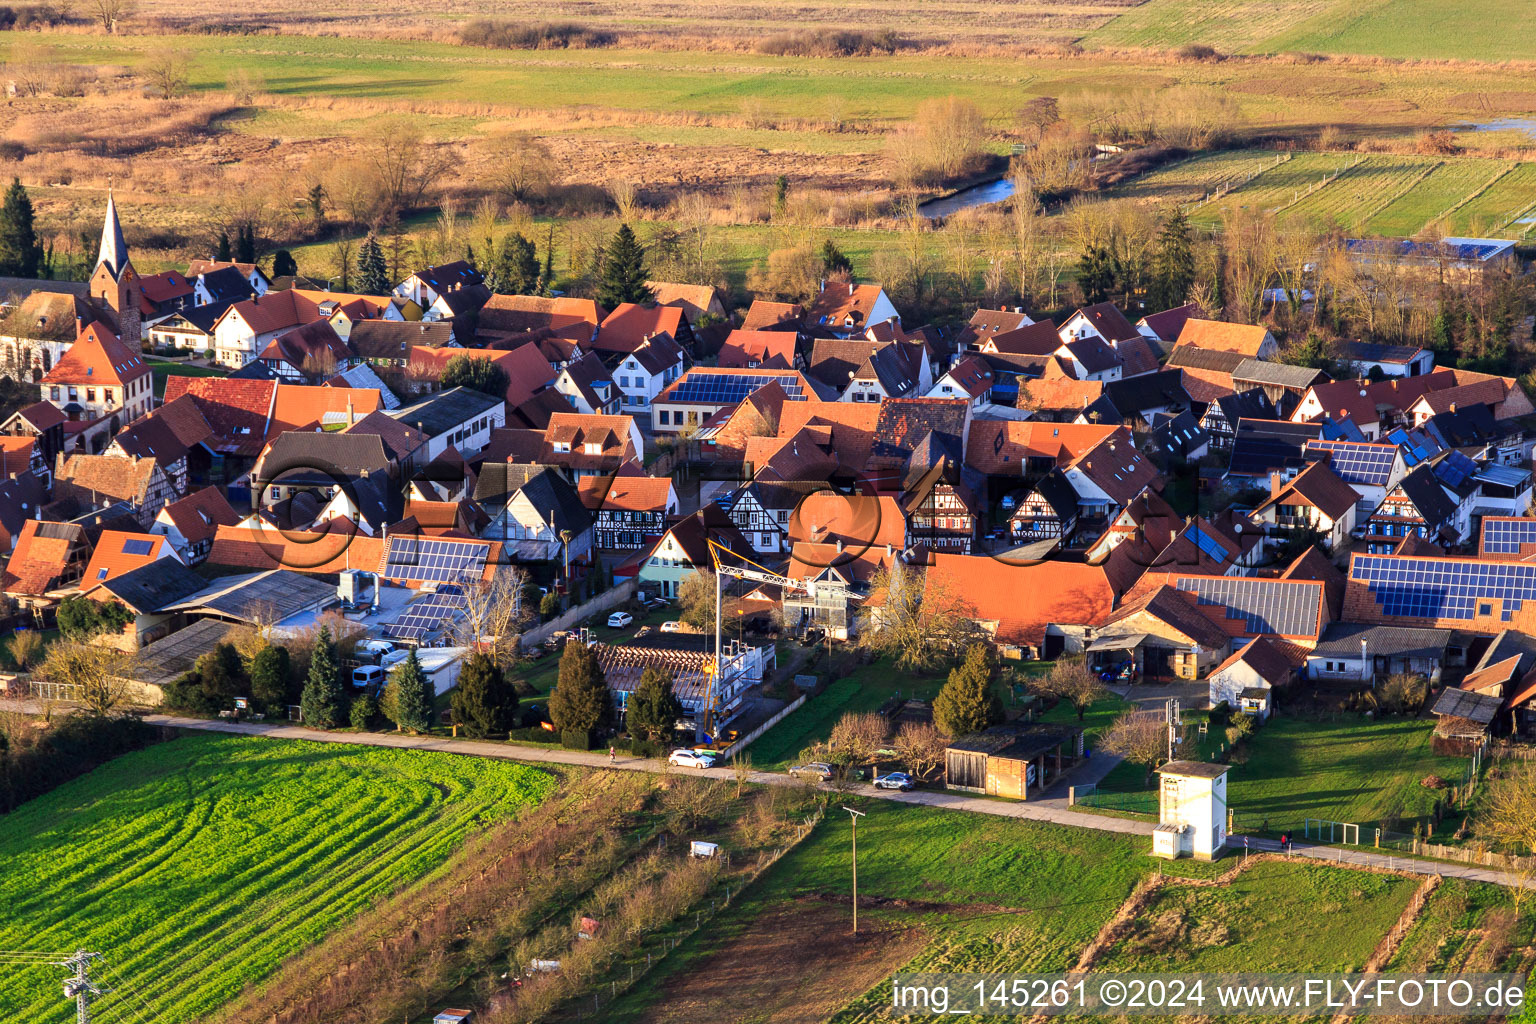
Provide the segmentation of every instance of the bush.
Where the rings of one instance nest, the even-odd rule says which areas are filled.
[[[909,47],[911,43],[897,33],[887,30],[875,31],[837,31],[828,33],[808,31],[784,33],[769,37],[759,42],[756,47],[757,52],[771,55],[818,57],[888,55]]]
[[[617,41],[616,33],[590,28],[572,23],[546,23],[524,24],[512,20],[480,18],[469,21],[459,31],[459,42],[464,45],[504,49],[531,49],[598,48],[614,45]]]
[[[371,694],[363,693],[354,698],[351,706],[349,718],[352,728],[362,731],[370,731],[377,717],[378,709],[378,702]]]
[[[565,748],[577,750],[592,750],[594,745],[593,735],[590,731],[570,730],[560,734],[561,744]]]
[[[556,734],[535,726],[512,729],[508,731],[508,740],[514,742],[552,743],[556,742],[558,738]]]
[[[1223,700],[1212,707],[1209,713],[1209,722],[1212,727],[1221,727],[1227,725],[1232,713],[1229,701]]]
[[[1182,60],[1205,61],[1220,61],[1223,57],[1214,47],[1207,44],[1191,43],[1178,47],[1175,51],[1175,56]]]
[[[24,802],[38,796],[127,752],[148,746],[164,738],[160,731],[135,718],[111,718],[77,715],[55,721],[50,728],[41,730],[33,727],[31,720],[16,716],[0,723],[0,749],[6,752],[0,759],[0,813],[9,812]]]

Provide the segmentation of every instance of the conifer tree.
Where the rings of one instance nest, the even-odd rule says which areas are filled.
[[[1089,245],[1082,255],[1078,270],[1078,278],[1086,303],[1093,304],[1106,301],[1114,286],[1114,257],[1105,249],[1096,245]]]
[[[503,294],[526,295],[537,293],[540,270],[535,246],[519,233],[513,233],[503,239],[493,270],[494,290]]]
[[[654,744],[671,736],[675,722],[683,713],[683,708],[673,693],[670,675],[663,670],[648,666],[643,672],[638,687],[627,703],[627,727],[631,736]]]
[[[587,746],[594,730],[608,722],[611,714],[611,700],[602,670],[590,648],[578,641],[566,644],[562,655],[556,688],[549,696],[548,709],[553,724],[567,745]]]
[[[1157,250],[1154,258],[1148,300],[1151,310],[1158,311],[1174,308],[1185,303],[1190,289],[1196,277],[1196,263],[1187,220],[1181,207],[1177,207],[1164,221],[1160,231]]]
[[[266,709],[274,711],[287,704],[290,670],[290,658],[288,650],[281,645],[268,645],[258,652],[252,660],[249,672],[252,697]]]
[[[218,236],[215,260],[221,262],[228,262],[232,260],[232,252],[227,232],[221,230]]]
[[[28,193],[17,178],[13,178],[13,183],[6,192],[0,210],[0,275],[27,278],[36,278],[43,253],[35,232],[33,207]]]
[[[273,275],[280,277],[297,275],[298,271],[296,262],[290,251],[286,249],[279,249],[274,253],[273,262]]]
[[[235,261],[243,263],[254,263],[256,259],[256,242],[254,230],[254,226],[250,224],[245,224],[238,227],[235,248]]]
[[[465,355],[456,355],[449,359],[440,378],[443,389],[464,386],[491,396],[505,395],[510,385],[510,377],[506,370],[493,360]]]
[[[432,684],[422,669],[414,647],[406,659],[392,672],[386,685],[380,705],[381,712],[401,730],[424,732],[429,728],[434,694]]]
[[[644,249],[629,226],[623,223],[614,235],[607,249],[598,290],[598,301],[610,310],[623,303],[646,303],[654,300],[654,294],[647,284],[647,274],[644,263]]]
[[[374,295],[386,295],[391,289],[388,273],[382,248],[376,236],[370,233],[360,247],[358,258],[358,287],[361,294]]]
[[[935,723],[949,736],[962,736],[981,731],[1003,719],[1002,704],[991,688],[991,665],[985,645],[973,644],[968,649],[963,663],[949,673],[948,679],[933,703]]]
[[[511,723],[518,701],[515,691],[506,681],[501,669],[489,656],[482,652],[476,652],[465,662],[452,697],[452,707],[455,723],[463,727],[470,738],[483,738],[506,733]]]
[[[323,729],[335,728],[343,719],[345,697],[335,645],[328,626],[322,626],[316,641],[305,686],[300,701],[304,724]]]
[[[836,245],[831,239],[826,239],[820,254],[826,276],[842,275],[853,276],[853,267],[850,260]]]

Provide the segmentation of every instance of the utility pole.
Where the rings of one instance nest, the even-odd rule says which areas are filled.
[[[1174,749],[1181,723],[1180,702],[1176,699],[1169,699],[1165,706],[1165,714],[1167,725],[1167,733],[1168,761],[1174,761]]]
[[[63,990],[65,997],[75,999],[77,1004],[77,1024],[91,1024],[90,1001],[93,997],[103,994],[107,991],[91,981],[89,974],[92,961],[100,959],[102,954],[78,950],[74,955],[58,963],[57,965],[73,969],[75,974],[63,982]]]
[[[856,838],[858,818],[865,816],[865,812],[855,810],[844,805],[842,809],[850,813],[852,829],[852,882],[853,934],[857,936],[857,847]]]

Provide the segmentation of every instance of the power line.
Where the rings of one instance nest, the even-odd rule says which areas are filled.
[[[152,1017],[154,1012],[142,995],[135,987],[129,985],[115,967],[103,961],[103,968],[109,973],[118,993],[129,993],[136,999],[145,1012]],[[148,1024],[146,1017],[140,1012],[138,1008],[129,1003],[128,1007],[140,1024]]]

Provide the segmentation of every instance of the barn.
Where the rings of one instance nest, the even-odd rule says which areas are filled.
[[[955,740],[945,751],[946,789],[1026,800],[1040,795],[1083,759],[1083,729],[1069,723],[1010,723]]]

